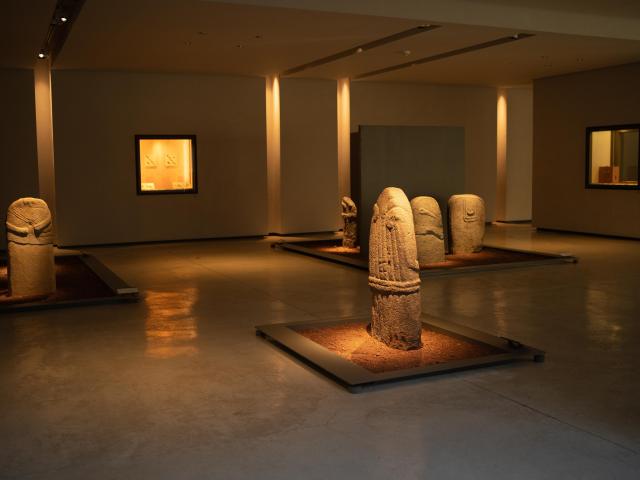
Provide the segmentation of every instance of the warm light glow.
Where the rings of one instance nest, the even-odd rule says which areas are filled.
[[[281,200],[281,148],[280,143],[281,139],[280,132],[280,91],[279,78],[275,76],[266,77],[266,89],[265,93],[266,105],[266,132],[267,154],[267,177],[268,229],[269,233],[279,233],[282,229]]]
[[[145,303],[149,311],[145,324],[146,340],[146,349],[145,356],[153,358],[164,359],[196,354],[198,350],[194,343],[198,335],[197,323],[193,313],[193,307],[198,298],[198,290],[192,286],[178,291],[166,292],[147,290],[145,296]]]
[[[141,191],[159,191],[190,190],[194,187],[192,164],[192,141],[188,139],[139,139],[140,187]]]
[[[338,79],[337,86],[337,133],[338,155],[338,168],[339,196],[350,196],[350,130],[350,82],[348,78]]]
[[[51,211],[54,221],[54,230],[56,219],[56,211],[54,143],[52,105],[50,61],[36,62],[34,70],[35,115],[36,121],[36,139],[38,166],[38,197],[45,201]]]
[[[612,134],[612,130],[606,130],[602,131],[596,131],[591,133],[591,183],[595,184],[599,182],[599,173],[601,168],[611,166],[611,154]]]
[[[60,18],[61,22],[66,23],[68,21],[67,17],[62,17]]]
[[[507,94],[505,89],[499,89],[497,103],[497,196],[497,219],[502,220],[506,219],[507,173],[507,157]]]

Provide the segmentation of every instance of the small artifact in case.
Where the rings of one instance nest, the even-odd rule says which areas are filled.
[[[618,183],[620,180],[620,168],[617,166],[600,166],[598,173],[598,183]]]

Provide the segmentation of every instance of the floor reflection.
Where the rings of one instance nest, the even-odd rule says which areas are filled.
[[[604,291],[590,287],[588,284],[585,289],[586,295],[584,303],[586,306],[587,328],[592,339],[607,343],[609,347],[620,344],[622,340],[622,327],[615,321],[616,317],[610,313],[615,307],[616,297]]]
[[[145,325],[147,342],[145,355],[152,358],[159,358],[163,359],[196,354],[198,350],[193,341],[198,337],[197,322],[193,315],[193,307],[198,298],[198,291],[194,286],[177,291],[160,291],[146,290],[145,301],[149,310]]]

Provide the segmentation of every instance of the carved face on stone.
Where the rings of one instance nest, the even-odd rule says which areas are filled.
[[[45,244],[52,243],[52,221],[51,214],[47,205],[44,201],[40,199],[27,197],[17,200],[10,205],[7,211],[7,217],[6,224],[8,241],[25,244]]]
[[[416,235],[432,235],[442,240],[443,238],[443,228],[442,217],[439,205],[433,197],[422,196],[411,199],[411,205],[413,212],[415,231]]]
[[[418,256],[418,261],[421,268],[426,268],[429,264],[445,261],[444,235],[441,211],[438,202],[432,197],[422,196],[412,199],[411,203],[415,227]]]
[[[369,257],[369,283],[372,293],[371,335],[390,347],[403,350],[421,348],[421,323],[420,282],[417,255],[416,240],[410,203],[402,190],[390,186],[380,194],[374,207],[371,225]]]
[[[413,217],[410,204],[404,192],[400,188],[388,187],[380,194],[374,208],[371,226],[369,259],[370,263],[370,276],[384,281],[401,282],[408,281],[412,283],[417,279],[419,283],[419,274]]]
[[[462,195],[454,195],[449,200],[449,210],[452,248],[454,254],[462,254],[481,251],[485,228],[485,208],[483,199],[477,195],[467,194]]]
[[[357,208],[354,202],[350,197],[344,196],[341,201],[342,213],[342,217],[357,217]]]

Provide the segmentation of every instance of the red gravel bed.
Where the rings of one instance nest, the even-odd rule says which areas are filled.
[[[342,357],[374,373],[386,372],[425,366],[504,353],[504,351],[489,345],[462,339],[423,328],[421,337],[423,345],[419,350],[403,351],[391,348],[370,336],[366,322],[314,328],[306,328],[294,329],[295,331]]]

